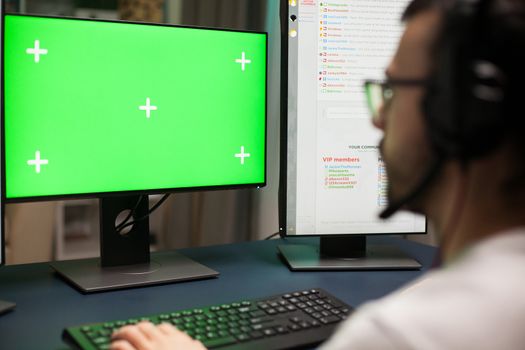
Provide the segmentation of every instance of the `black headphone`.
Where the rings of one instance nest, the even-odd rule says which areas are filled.
[[[431,144],[439,157],[459,159],[465,161],[485,155],[498,146],[503,138],[505,125],[504,107],[507,78],[498,66],[493,46],[494,39],[489,12],[492,0],[459,0],[454,2],[453,7],[444,13],[442,35],[437,44],[435,65],[423,103],[423,111]]]
[[[388,218],[427,189],[439,173],[444,161],[451,158],[467,161],[485,155],[496,148],[504,137],[505,121],[503,117],[505,107],[506,77],[495,61],[493,55],[490,27],[488,19],[488,13],[491,0],[457,0],[444,14],[440,37],[437,42],[435,56],[435,66],[428,84],[422,107],[429,139],[435,154],[435,158],[425,171],[418,184],[402,198],[389,204],[380,214],[380,218]]]

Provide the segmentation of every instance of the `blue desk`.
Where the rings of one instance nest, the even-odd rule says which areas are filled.
[[[437,249],[420,244],[390,237],[372,237],[370,242],[394,244],[424,264],[422,271],[372,271],[350,272],[291,272],[280,260],[277,254],[277,244],[287,244],[281,240],[260,241],[182,250],[183,254],[220,272],[219,278],[204,280],[108,292],[88,295],[81,294],[60,279],[46,263],[0,267],[0,298],[18,303],[15,311],[0,317],[0,348],[21,350],[46,349],[68,349],[60,339],[63,326],[122,319],[219,303],[226,303],[248,298],[262,297],[294,290],[322,287],[350,305],[357,306],[369,300],[381,297],[422,274],[431,264]],[[311,238],[300,242],[314,242]]]

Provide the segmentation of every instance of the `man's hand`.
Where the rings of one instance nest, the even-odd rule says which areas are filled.
[[[193,339],[185,333],[178,330],[170,324],[164,323],[156,326],[149,322],[142,322],[135,325],[126,326],[114,332],[112,336],[113,340],[111,346],[111,350],[177,350],[181,349],[188,350],[206,350],[202,343]]]

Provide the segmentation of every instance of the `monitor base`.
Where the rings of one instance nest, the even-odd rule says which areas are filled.
[[[178,282],[215,277],[219,275],[219,273],[176,252],[159,252],[151,254],[151,261],[148,263],[115,267],[101,267],[100,258],[50,262],[51,267],[78,290],[84,293],[89,293],[159,284]]]
[[[291,244],[287,245],[278,245],[279,251],[291,270],[295,271],[320,270],[416,270],[421,268],[421,264],[400,250],[390,246],[376,245],[366,245],[366,252],[363,256],[350,258],[342,257],[325,256],[320,254],[320,247],[317,245],[302,245]]]
[[[16,304],[11,302],[0,300],[0,315],[6,313],[15,309]]]

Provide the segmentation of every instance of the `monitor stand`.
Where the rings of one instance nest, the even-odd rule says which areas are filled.
[[[206,278],[217,277],[219,273],[176,252],[164,252],[150,253],[148,209],[148,196],[125,196],[101,198],[99,202],[100,210],[100,258],[60,261],[49,263],[58,274],[83,293],[89,293],[157,284],[161,284]],[[116,222],[118,214],[127,210],[134,210],[133,219],[147,217],[143,220],[136,222],[125,235],[116,230]]]
[[[320,237],[320,245],[293,244],[281,245],[278,246],[279,251],[291,270],[297,271],[314,270],[380,270],[417,269],[421,268],[421,264],[400,250],[394,247],[386,245],[366,245],[366,236],[362,235],[347,237]]]
[[[11,302],[0,300],[0,315],[4,314],[15,309],[16,304]]]

